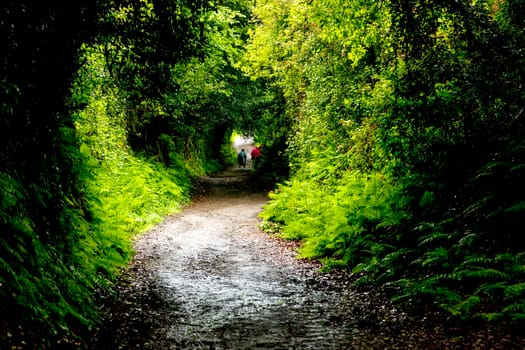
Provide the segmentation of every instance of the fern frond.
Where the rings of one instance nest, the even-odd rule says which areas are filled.
[[[459,239],[458,244],[459,247],[468,247],[472,246],[475,241],[478,237],[478,234],[474,233],[469,231],[470,232],[467,232]]]
[[[438,274],[431,276],[428,280],[435,284],[440,283],[444,281],[460,281],[462,278],[461,274],[457,273],[441,273],[443,274]]]
[[[505,273],[494,268],[480,268],[476,270],[466,270],[459,272],[463,277],[467,278],[471,278],[485,280],[508,280],[509,276]]]
[[[432,290],[432,294],[440,301],[440,305],[450,311],[452,305],[457,305],[463,302],[463,296],[458,293],[450,288],[442,287],[436,287]]]
[[[486,257],[487,256],[474,256],[465,260],[461,263],[461,267],[469,266],[473,266],[488,265],[493,263],[494,259]]]
[[[471,295],[459,303],[454,306],[455,312],[458,314],[468,315],[468,314],[472,313],[473,310],[481,304],[481,299],[479,296],[475,295]]]
[[[443,247],[438,247],[433,250],[426,253],[424,255],[421,259],[420,263],[422,267],[429,266],[438,265],[448,260],[449,256],[449,250]]]
[[[482,198],[463,210],[462,214],[465,216],[470,216],[478,212],[487,206],[487,203],[491,201],[496,197],[495,194],[491,194]]]
[[[525,303],[513,303],[503,308],[502,312],[505,313],[519,314],[518,313],[524,314],[525,312]]]
[[[508,169],[511,167],[510,163],[501,161],[494,161],[496,162],[492,162],[488,163],[485,167],[487,170],[491,170],[495,168],[503,168]]]
[[[523,169],[525,169],[525,164],[519,164],[515,166],[514,166],[509,170],[512,172],[519,171]]]
[[[437,241],[448,240],[451,236],[447,233],[439,232],[435,232],[433,233],[422,237],[418,245],[421,246],[430,245],[435,242]]]
[[[505,209],[504,212],[509,213],[516,213],[521,212],[525,210],[525,201],[522,201],[517,203]]]
[[[414,228],[415,231],[421,232],[429,230],[436,231],[437,231],[442,228],[441,227],[440,225],[433,222],[423,222]]]
[[[525,282],[521,282],[516,284],[510,285],[505,288],[504,294],[506,298],[524,298],[524,303],[525,301]]]
[[[499,263],[519,263],[520,261],[520,256],[519,254],[517,255],[509,253],[499,253],[501,254],[497,254],[494,258],[494,262]]]
[[[398,260],[402,259],[412,252],[412,250],[406,248],[402,248],[402,249],[397,250],[387,254],[380,260],[384,263],[388,265],[394,264]],[[395,247],[390,247],[393,248]]]
[[[507,287],[507,282],[503,281],[498,282],[483,283],[475,290],[474,294],[477,295],[483,294],[488,295],[493,295],[498,293],[498,294],[505,290]]]

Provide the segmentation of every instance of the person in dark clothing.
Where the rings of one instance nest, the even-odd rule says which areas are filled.
[[[243,148],[238,154],[237,157],[239,167],[246,167],[246,154]]]

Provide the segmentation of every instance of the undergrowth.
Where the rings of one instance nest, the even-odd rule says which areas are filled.
[[[404,211],[404,200],[399,189],[390,182],[381,172],[369,176],[356,171],[347,173],[332,186],[328,187],[318,181],[303,177],[293,178],[270,195],[271,200],[261,214],[261,218],[282,224],[282,234],[284,238],[303,241],[299,254],[300,258],[317,259],[324,263],[325,269],[352,266],[375,259],[384,252],[389,250],[390,244],[397,239],[391,235],[392,228],[401,224],[409,215]]]
[[[491,322],[500,321],[519,327],[525,320],[525,254],[520,244],[509,245],[505,238],[511,240],[518,235],[519,227],[508,222],[519,221],[518,214],[523,212],[523,202],[510,201],[506,207],[492,205],[503,201],[494,197],[485,183],[486,177],[494,177],[494,167],[505,168],[504,177],[515,186],[500,181],[496,193],[505,197],[505,191],[520,191],[516,184],[522,167],[491,163],[482,169],[471,185],[480,187],[476,203],[461,210],[453,209],[446,220],[421,222],[412,213],[435,207],[435,197],[426,191],[420,197],[408,196],[408,187],[395,183],[387,173],[364,174],[358,171],[349,171],[336,180],[323,181],[316,178],[311,166],[302,165],[310,172],[299,172],[269,195],[271,199],[260,215],[266,221],[262,226],[268,228],[274,235],[278,224],[278,235],[284,238],[301,242],[298,258],[321,261],[324,272],[336,268],[349,270],[356,278],[356,284],[381,285],[389,286],[395,293],[393,300],[400,303],[408,303],[413,310],[424,310],[434,307],[444,310],[456,319],[467,320],[478,319]]]
[[[62,240],[47,242],[41,237],[53,237],[53,233],[41,232],[41,225],[37,225],[35,213],[28,212],[25,204],[30,202],[27,189],[12,176],[0,172],[0,186],[3,192],[0,204],[0,224],[3,232],[13,233],[0,239],[0,296],[9,302],[0,307],[3,331],[0,346],[23,347],[38,344],[38,348],[45,349],[60,346],[79,347],[83,337],[100,322],[99,316],[100,298],[114,295],[114,284],[133,256],[134,238],[152,227],[167,215],[177,211],[188,201],[191,178],[215,165],[184,161],[183,157],[175,153],[170,154],[169,166],[155,158],[147,155],[134,153],[128,145],[125,119],[126,109],[117,87],[109,80],[99,56],[87,54],[85,69],[80,71],[71,99],[72,106],[81,106],[74,115],[75,128],[62,128],[61,136],[69,142],[62,142],[60,152],[73,160],[81,186],[79,195],[64,198],[63,212],[54,212],[51,216],[59,218],[60,228],[67,236]],[[43,192],[45,188],[41,186],[40,200],[47,209],[46,198],[52,198],[52,194]],[[85,73],[92,79],[82,79]]]

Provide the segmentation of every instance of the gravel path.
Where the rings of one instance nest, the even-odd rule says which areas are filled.
[[[524,344],[509,336],[498,336],[489,329],[464,329],[421,318],[412,320],[376,293],[350,287],[347,279],[340,275],[322,275],[317,272],[317,265],[297,260],[289,243],[270,237],[259,230],[257,215],[267,200],[265,195],[247,190],[243,181],[250,171],[238,169],[207,179],[211,192],[178,215],[171,217],[136,242],[137,255],[120,288],[120,301],[108,309],[104,326],[97,334],[94,348],[99,349],[522,349]]]

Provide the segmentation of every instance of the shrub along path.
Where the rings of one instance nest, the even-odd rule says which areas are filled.
[[[380,291],[358,289],[349,286],[349,277],[337,273],[320,275],[317,263],[300,261],[294,258],[294,245],[269,236],[259,230],[257,215],[267,200],[265,194],[252,192],[247,184],[250,172],[243,169],[233,169],[206,179],[203,185],[209,189],[208,194],[177,215],[171,217],[136,242],[136,257],[119,289],[120,301],[108,306],[104,324],[93,339],[93,349],[455,349],[524,349],[525,342],[502,334],[493,329],[472,325],[468,328],[447,324],[435,314],[411,317],[390,304]]]

